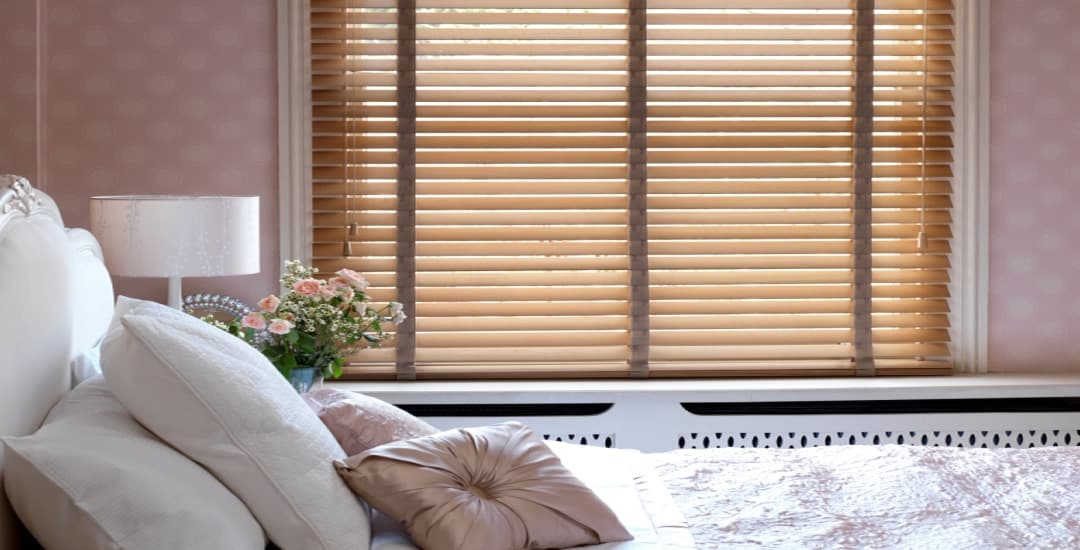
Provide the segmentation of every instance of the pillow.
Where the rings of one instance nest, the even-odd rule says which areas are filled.
[[[409,413],[382,400],[362,394],[334,389],[320,389],[303,395],[302,397],[332,433],[347,455],[355,455],[377,446],[394,441],[435,434],[439,430]]]
[[[378,509],[403,523],[417,545],[427,550],[556,548],[628,540],[632,538],[609,507],[567,470],[540,437],[520,423],[512,422],[500,425],[452,430],[429,436],[387,444],[334,464],[353,490]]]
[[[332,460],[346,456],[329,432],[289,384],[260,352],[241,340],[194,317],[158,304],[122,298],[117,309],[118,319],[102,344],[102,363],[108,385],[136,419],[167,442],[208,469],[247,504],[275,544],[286,549],[367,549],[370,540],[369,513],[334,472]]]
[[[45,548],[111,549],[206,548],[264,549],[266,535],[243,503],[208,472],[155,437],[138,424],[108,390],[100,375],[78,386],[53,408],[42,428],[32,435],[5,439],[5,484],[11,503],[24,524]]]
[[[102,374],[100,363],[100,348],[95,346],[76,355],[71,361],[70,365],[72,373],[72,379],[73,386],[77,386],[83,382]]]

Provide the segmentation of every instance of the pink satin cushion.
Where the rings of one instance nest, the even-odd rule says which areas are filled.
[[[503,550],[559,548],[632,539],[611,509],[566,469],[539,436],[520,423],[512,422],[498,425],[445,431],[434,435],[387,444],[333,464],[355,493],[384,513],[404,523],[415,544],[427,550]]]
[[[405,411],[387,402],[363,394],[332,389],[320,389],[303,395],[304,400],[319,417],[349,456],[361,453],[374,447],[395,441],[438,433],[436,428]]]

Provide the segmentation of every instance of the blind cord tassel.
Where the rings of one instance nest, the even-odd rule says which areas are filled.
[[[917,246],[918,250],[923,251],[928,250],[928,237],[926,231],[919,231],[917,235]]]
[[[343,248],[343,255],[350,258],[353,254],[352,247],[352,239],[358,235],[358,227],[356,223],[350,223],[347,227],[346,236]]]

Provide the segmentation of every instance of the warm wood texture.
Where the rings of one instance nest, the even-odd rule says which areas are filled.
[[[325,271],[349,266],[368,275],[375,299],[411,303],[409,324],[399,327],[398,350],[366,350],[346,371],[354,377],[582,377],[855,374],[858,348],[881,375],[947,371],[954,35],[951,0],[860,0],[861,19],[852,0],[737,0],[721,3],[702,0],[416,0],[415,5],[387,0],[312,0],[313,195],[315,264]]]

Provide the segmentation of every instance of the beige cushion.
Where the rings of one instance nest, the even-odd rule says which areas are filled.
[[[331,461],[345,456],[333,437],[295,391],[262,354],[244,342],[193,317],[158,304],[124,298],[116,307],[120,322],[111,327],[102,345],[102,364],[107,381],[116,396],[141,423],[189,457],[206,467],[246,503],[276,544],[287,550],[332,549],[367,549],[370,539],[368,512],[335,473]]]
[[[335,437],[347,455],[355,455],[377,446],[395,441],[434,434],[440,431],[409,413],[382,400],[358,393],[326,388],[304,394],[303,398]]]
[[[567,470],[540,438],[522,424],[513,422],[494,426],[453,430],[425,437],[391,443],[334,463],[351,488],[378,509],[403,523],[417,545],[428,550],[510,550],[531,548],[557,548],[626,540],[632,538],[608,506]]]
[[[6,491],[24,524],[45,548],[82,549],[203,549],[207,548],[264,549],[266,539],[261,528],[243,503],[209,473],[141,427],[108,390],[100,375],[81,384],[53,409],[43,427],[33,435],[6,439],[5,464]]]

